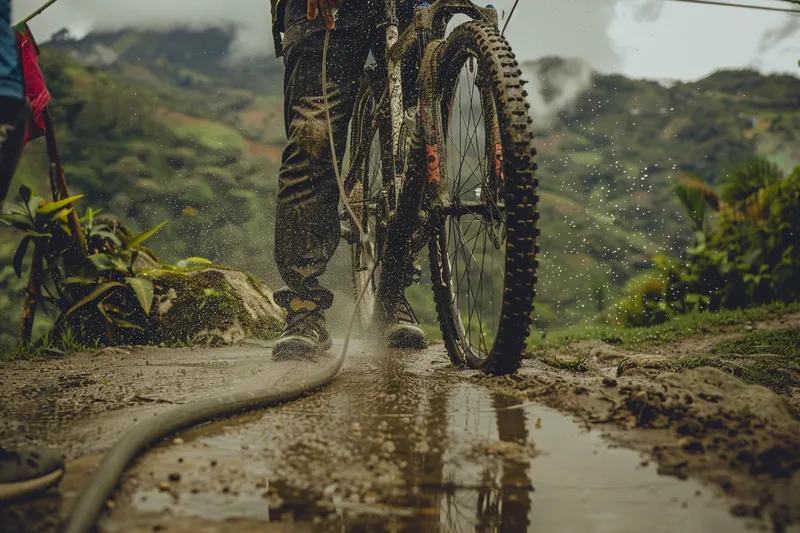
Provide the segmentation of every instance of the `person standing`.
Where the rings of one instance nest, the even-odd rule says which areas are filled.
[[[339,193],[330,146],[322,87],[322,62],[326,30],[331,30],[328,55],[328,101],[337,159],[340,163],[344,157],[348,131],[360,79],[373,43],[381,43],[381,0],[272,0],[273,28],[277,55],[285,57],[284,99],[285,128],[288,141],[283,153],[278,182],[275,246],[275,259],[285,286],[274,293],[275,302],[287,311],[286,326],[273,351],[275,359],[311,359],[330,348],[332,344],[323,313],[333,305],[333,293],[318,282],[340,242]],[[411,269],[407,279],[394,281],[399,284],[393,301],[376,301],[376,316],[384,338],[390,347],[422,349],[428,341],[402,291],[410,285]],[[412,3],[408,0],[397,0],[400,18],[409,22]]]

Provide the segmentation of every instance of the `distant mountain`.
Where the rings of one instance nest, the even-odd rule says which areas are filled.
[[[136,31],[94,32],[80,39],[72,38],[66,29],[53,35],[45,46],[63,51],[83,64],[100,68],[118,69],[123,65],[140,65],[152,70],[160,78],[181,87],[204,89],[219,87],[235,88],[266,94],[281,94],[283,63],[275,57],[251,58],[238,58],[232,52],[235,31],[216,28],[201,30],[177,29],[169,31]]]

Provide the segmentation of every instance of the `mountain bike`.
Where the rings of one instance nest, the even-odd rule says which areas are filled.
[[[427,248],[437,316],[449,357],[457,365],[480,369],[493,374],[514,373],[519,367],[530,329],[538,254],[536,154],[522,73],[509,44],[498,29],[498,13],[493,7],[481,8],[469,0],[435,0],[415,7],[412,22],[400,32],[394,0],[385,0],[385,42],[362,77],[352,120],[350,146],[350,166],[343,185],[352,210],[370,239],[364,242],[349,216],[344,215],[344,237],[350,245],[355,295],[364,294],[356,310],[366,326],[376,313],[376,302],[396,294],[421,276],[413,265],[421,252]],[[456,15],[470,19],[449,30],[449,25]],[[410,70],[415,80],[404,79]],[[370,268],[370,256],[378,266]]]

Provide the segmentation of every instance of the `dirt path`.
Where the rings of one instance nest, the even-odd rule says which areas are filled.
[[[340,377],[324,391],[281,407],[207,424],[151,449],[130,468],[100,524],[100,532],[181,531],[203,532],[242,531],[538,531],[546,532],[743,531],[750,525],[771,528],[790,522],[793,515],[776,516],[797,488],[796,466],[782,482],[751,475],[750,487],[771,495],[773,504],[756,518],[749,491],[719,490],[720,482],[692,461],[681,467],[665,449],[694,449],[693,441],[679,441],[676,416],[659,411],[652,420],[668,419],[668,424],[641,424],[654,392],[666,388],[684,398],[686,386],[698,397],[694,404],[721,402],[700,399],[705,382],[661,381],[640,376],[620,378],[615,385],[599,376],[576,377],[557,372],[535,361],[527,361],[519,377],[498,380],[451,368],[440,345],[422,353],[388,352],[357,343]],[[53,531],[111,442],[137,420],[163,412],[175,402],[185,402],[216,392],[296,379],[317,367],[269,362],[269,345],[252,344],[236,348],[171,350],[137,348],[10,364],[2,368],[0,440],[61,445],[71,460],[60,492],[0,510],[2,531]],[[758,412],[772,414],[769,423],[739,429],[774,443],[773,426],[787,431],[787,443],[800,432],[786,422],[779,397],[759,391],[764,405],[750,403]],[[599,431],[585,431],[588,426],[610,431],[611,438],[649,455],[609,445]],[[697,455],[715,466],[718,453],[709,446]]]

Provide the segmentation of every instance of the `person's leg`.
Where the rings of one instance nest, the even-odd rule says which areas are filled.
[[[6,198],[9,187],[21,153],[29,112],[23,95],[23,80],[18,58],[15,33],[11,26],[11,0],[0,0],[0,205]]]
[[[320,30],[321,20],[300,22],[289,28],[287,46],[284,58],[286,68],[284,94],[287,144],[283,154],[278,186],[275,245],[275,257],[279,272],[287,286],[275,292],[275,301],[289,312],[286,330],[275,349],[275,357],[293,356],[282,351],[308,351],[316,344],[326,349],[329,344],[321,313],[333,304],[332,292],[321,286],[319,281],[336,249],[340,240],[339,191],[333,167],[322,87],[322,66],[325,32]],[[328,103],[338,162],[341,167],[346,145],[348,130],[359,80],[369,52],[369,24],[357,24],[352,11],[331,34],[327,63]],[[291,0],[286,12],[291,14],[293,5]],[[356,4],[351,9],[363,7]]]
[[[23,94],[23,84],[22,75],[18,62],[16,38],[10,24],[11,9],[10,0],[0,0],[0,205],[4,201],[21,151],[28,115]],[[57,451],[40,449],[21,451],[13,451],[0,447],[0,502],[28,495],[56,484],[64,474],[64,458]]]

